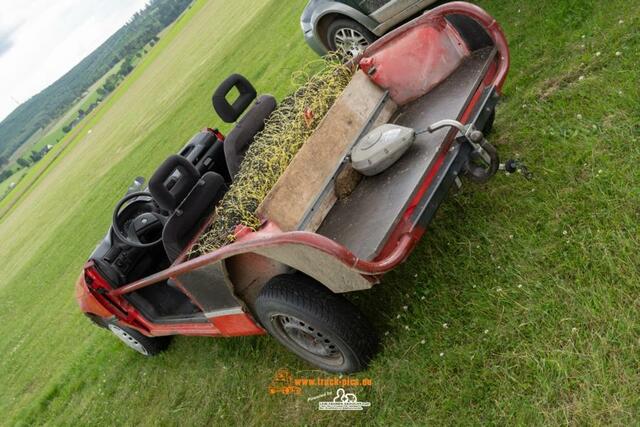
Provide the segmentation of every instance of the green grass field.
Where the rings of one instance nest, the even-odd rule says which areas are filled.
[[[640,6],[634,1],[614,0],[605,4],[592,0],[521,2],[486,0],[478,2],[501,22],[509,38],[514,61],[492,137],[504,157],[521,156],[536,175],[533,181],[503,174],[486,186],[467,185],[444,205],[431,229],[409,260],[372,291],[353,297],[379,328],[384,347],[368,371],[357,376],[373,379],[373,387],[354,388],[359,398],[373,404],[362,413],[324,413],[305,398],[333,389],[305,388],[304,397],[268,395],[267,388],[277,368],[288,368],[297,376],[322,376],[267,337],[223,339],[177,337],[168,352],[150,360],[139,357],[102,330],[95,328],[80,314],[73,297],[73,284],[86,258],[108,228],[112,209],[136,175],[149,175],[165,157],[177,150],[201,127],[221,124],[210,108],[210,91],[230,73],[241,72],[254,82],[259,92],[271,92],[280,99],[294,88],[290,73],[316,58],[302,41],[298,20],[305,1],[197,1],[85,125],[77,137],[0,222],[0,423],[7,425],[185,425],[196,424],[219,425],[444,425],[512,424],[633,425],[640,415],[640,277],[638,252],[640,127],[640,70]]]

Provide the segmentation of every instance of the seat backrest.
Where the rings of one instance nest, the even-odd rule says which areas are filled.
[[[198,133],[192,137],[190,141],[180,150],[179,154],[184,157],[192,163],[201,175],[207,172],[216,172],[223,176],[227,182],[230,182],[230,176],[228,172],[224,152],[223,142],[218,136],[215,130],[208,129]]]
[[[171,155],[160,166],[153,175],[149,181],[149,190],[155,201],[165,210],[172,212],[179,206],[191,191],[200,178],[200,174],[189,160],[182,156],[178,155]]]
[[[216,205],[227,191],[227,187],[222,176],[214,172],[207,172],[195,184],[191,191],[177,207],[164,226],[162,238],[166,253],[171,262],[175,261],[194,237],[197,232],[204,224],[214,211]]]
[[[232,74],[219,85],[212,97],[212,103],[215,110],[221,119],[228,123],[234,123],[251,104],[258,94],[255,89],[245,77],[239,74]],[[239,95],[232,105],[226,98],[235,87],[238,91]]]
[[[224,149],[227,168],[232,179],[236,175],[240,168],[241,163],[247,150],[258,133],[264,129],[265,122],[278,105],[274,97],[270,95],[262,95],[257,99],[255,103],[247,112],[227,136],[224,143]]]
[[[275,98],[270,95],[261,95],[255,103],[237,123],[227,136],[224,142],[224,153],[227,167],[231,180],[236,175],[247,150],[253,141],[257,133],[263,130],[266,120],[275,109],[277,104]],[[213,94],[212,101],[215,111],[226,123],[234,123],[247,110],[257,95],[256,90],[246,78],[239,74],[233,74],[222,82]],[[226,98],[234,88],[238,91],[239,95],[232,104]]]

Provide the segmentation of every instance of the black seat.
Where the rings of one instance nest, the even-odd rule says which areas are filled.
[[[201,175],[210,171],[218,173],[224,177],[226,182],[230,183],[231,178],[228,172],[225,158],[223,141],[219,139],[216,130],[206,129],[194,135],[188,143],[180,150],[179,155],[183,156],[193,164]]]
[[[166,223],[163,232],[163,243],[168,257],[172,262],[178,257],[191,241],[197,232],[211,216],[217,204],[227,191],[227,187],[222,176],[214,172],[208,172],[203,175]]]
[[[168,210],[171,214],[163,230],[162,239],[165,250],[170,261],[174,261],[182,252],[211,215],[218,201],[223,197],[227,190],[224,179],[220,174],[213,172],[208,172],[200,176],[194,165],[185,158],[178,155],[171,155],[157,170],[149,181],[149,190],[154,198],[161,208]]]
[[[149,190],[155,201],[159,204],[162,209],[172,212],[178,207],[187,196],[200,178],[200,174],[189,160],[182,156],[178,155],[171,155],[162,163],[149,180]]]
[[[278,105],[275,99],[272,95],[261,95],[227,136],[224,143],[224,150],[227,167],[232,179],[237,173],[247,150],[258,133],[264,129],[265,122]],[[256,91],[246,78],[238,74],[233,74],[218,87],[212,98],[214,108],[219,116],[227,123],[234,123],[249,106],[256,97]],[[237,89],[240,94],[232,105],[226,98],[233,88]]]
[[[225,140],[224,147],[225,157],[230,175],[233,179],[238,172],[243,159],[249,147],[253,142],[256,135],[264,129],[265,121],[275,109],[277,104],[275,98],[269,95],[262,95],[242,118],[228,135]]]

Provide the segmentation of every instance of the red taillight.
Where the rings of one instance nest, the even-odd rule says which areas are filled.
[[[100,277],[96,270],[94,266],[89,266],[91,267],[85,267],[84,272],[84,276],[85,282],[90,288],[96,281],[96,276]]]
[[[112,298],[108,293],[113,289],[102,276],[97,269],[93,261],[89,261],[84,268],[84,276],[85,282],[89,290],[100,303],[113,314],[122,320],[127,319],[128,313],[124,304],[119,303]]]
[[[110,294],[114,289],[109,283],[101,274],[93,261],[89,261],[84,267],[84,282],[87,288],[95,300],[99,303],[101,307],[120,321],[129,326],[136,328],[142,332],[147,331],[148,333],[148,328],[140,314],[124,297]]]
[[[225,138],[225,136],[216,128],[207,128],[207,132],[208,131],[212,133],[216,136],[216,138],[223,142],[224,142]]]
[[[106,280],[100,273],[97,269],[93,261],[89,261],[84,268],[84,276],[85,282],[89,288],[93,291],[98,291],[102,292],[111,290],[112,289]]]

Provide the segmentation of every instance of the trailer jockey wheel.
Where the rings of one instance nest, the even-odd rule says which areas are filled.
[[[470,144],[473,150],[469,155],[469,158],[464,165],[464,169],[468,178],[475,183],[485,183],[496,174],[500,166],[500,162],[497,150],[492,144],[488,143],[483,132],[478,130],[472,125],[467,126],[456,120],[445,119],[437,122],[431,125],[425,129],[416,131],[417,135],[424,133],[432,133],[440,129],[451,127],[456,129],[463,135],[459,140]],[[493,123],[494,113],[493,111],[485,127],[491,130]]]
[[[113,214],[112,227],[114,234],[123,242],[134,247],[143,248],[151,247],[162,242],[162,231],[167,221],[168,217],[155,201],[150,193],[146,192],[136,192],[127,195],[119,202],[115,209]]]
[[[256,314],[262,325],[283,345],[303,359],[329,372],[348,373],[364,370],[377,351],[378,339],[370,324],[356,307],[342,296],[335,294],[316,281],[301,274],[287,274],[273,277],[263,288],[256,300]]]

